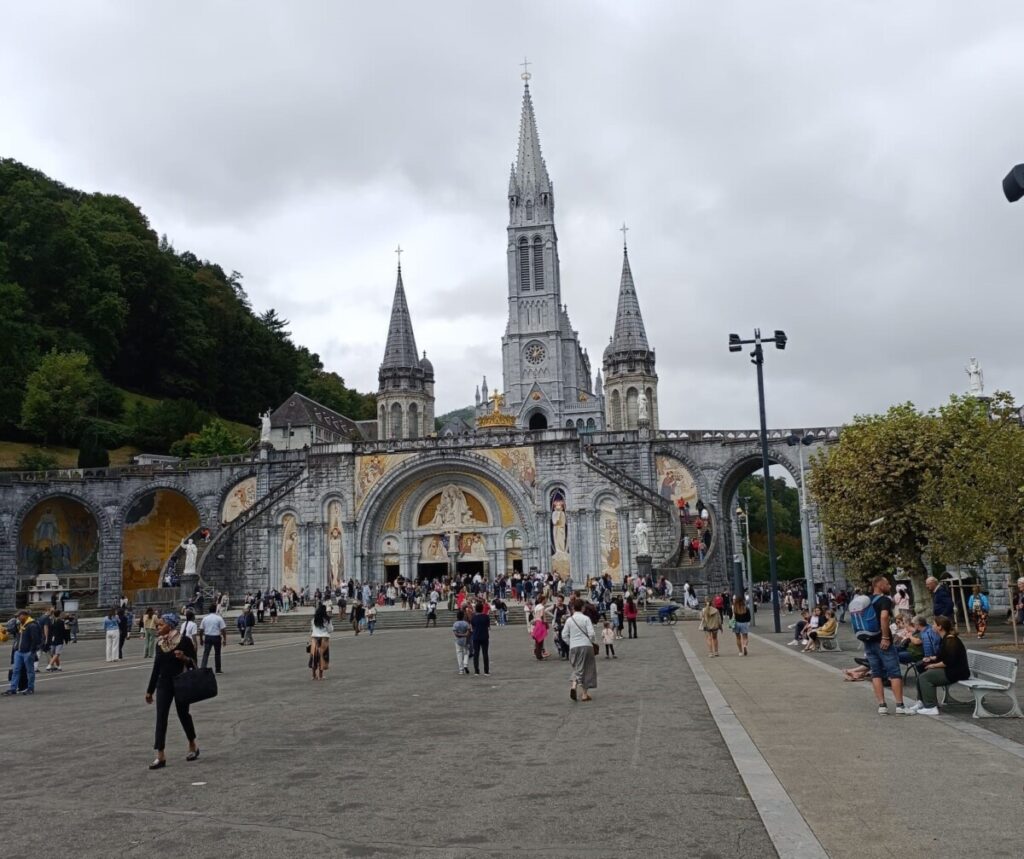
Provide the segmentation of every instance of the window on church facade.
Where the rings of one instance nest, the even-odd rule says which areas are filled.
[[[529,291],[530,285],[529,250],[527,239],[524,237],[520,239],[519,248],[519,278],[521,292]]]
[[[543,243],[540,237],[535,237],[533,244],[533,277],[535,290],[542,290],[544,287],[544,268]]]
[[[526,208],[526,218],[528,221],[532,221],[534,216],[534,206],[532,201],[527,201]]]

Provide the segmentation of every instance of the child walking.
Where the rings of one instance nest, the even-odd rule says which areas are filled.
[[[601,635],[605,650],[605,659],[613,658],[617,658],[614,648],[615,632],[608,620],[603,621],[603,627]]]

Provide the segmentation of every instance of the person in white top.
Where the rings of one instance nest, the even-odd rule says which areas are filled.
[[[333,626],[324,605],[320,604],[315,611],[311,626],[309,650],[310,654],[309,663],[313,680],[323,680],[324,671],[329,668],[329,654],[330,636],[333,631]]]
[[[202,634],[204,647],[201,667],[206,669],[211,649],[214,651],[216,673],[222,673],[221,664],[221,647],[227,643],[226,624],[222,616],[215,612],[210,612],[201,621],[199,627]]]
[[[587,691],[597,687],[597,676],[595,656],[596,635],[592,620],[583,613],[583,600],[577,597],[572,600],[572,614],[565,622],[562,629],[562,637],[568,643],[570,660],[573,670],[570,688],[570,699],[575,700],[588,701],[593,700]],[[578,689],[582,691],[577,699]]]

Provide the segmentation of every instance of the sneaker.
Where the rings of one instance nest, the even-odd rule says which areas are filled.
[[[0,694],[2,694],[2,696],[13,696],[17,695],[17,691],[8,689],[1,693]]]
[[[27,689],[22,691],[18,694],[25,695],[33,695],[34,693],[34,689]],[[936,714],[938,712],[936,707]]]
[[[788,646],[797,646],[801,643],[795,639],[788,642]]]
[[[914,711],[906,707],[902,704],[898,704],[895,708],[895,715],[910,715]]]
[[[923,703],[919,700],[907,708],[908,712],[915,713],[924,707]]]
[[[934,716],[938,716],[940,713],[939,709],[936,705],[935,707],[922,707],[914,711],[918,715]]]
[[[888,714],[888,709],[886,704],[879,704],[878,707],[878,714],[883,716]]]

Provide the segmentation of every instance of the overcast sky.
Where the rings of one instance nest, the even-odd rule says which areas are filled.
[[[967,387],[967,358],[979,357],[988,390],[1020,388],[1024,201],[1013,207],[1001,196],[1000,179],[1024,154],[1024,3],[884,2],[437,2],[433,3],[95,2],[6,2],[0,36],[0,150],[74,187],[129,196],[176,246],[240,272],[256,310],[272,307],[291,321],[292,336],[361,391],[375,390],[393,293],[397,243],[417,340],[436,366],[437,413],[468,404],[484,372],[492,386],[501,380],[500,340],[507,315],[506,243],[508,170],[516,149],[522,89],[519,62],[528,54],[542,146],[555,191],[564,302],[596,369],[612,329],[621,264],[621,222],[629,223],[630,258],[650,341],[656,349],[663,428],[754,427],[757,419],[754,371],[745,356],[727,352],[727,333],[785,328],[791,345],[767,356],[768,424],[793,427],[838,423],[907,399],[928,407]]]

